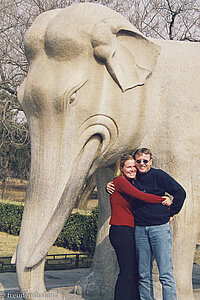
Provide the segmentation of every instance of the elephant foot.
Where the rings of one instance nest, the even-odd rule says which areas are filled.
[[[84,296],[78,295],[73,293],[73,288],[56,288],[49,291],[50,292],[54,295],[54,296],[56,300],[111,300],[111,298],[105,298],[101,296],[100,297],[96,296],[90,297],[92,296]]]
[[[113,298],[113,286],[108,284],[109,285],[105,285],[105,281],[102,278],[101,274],[91,271],[86,277],[79,280],[75,286],[74,290],[74,294],[78,295],[82,295],[85,299],[91,299],[91,300],[95,299],[106,300],[112,300]]]

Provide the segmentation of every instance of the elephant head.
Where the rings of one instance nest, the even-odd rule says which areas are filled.
[[[126,129],[124,125],[126,114],[130,112],[130,107],[122,108],[121,101],[131,103],[131,118],[127,120],[128,126],[134,128],[139,126],[140,105],[134,106],[134,96],[138,103],[142,101],[141,92],[137,89],[143,85],[153,71],[159,52],[159,47],[139,33],[137,29],[121,16],[108,8],[95,4],[79,4],[60,10],[54,10],[41,14],[26,33],[25,40],[26,55],[29,63],[29,69],[27,77],[22,84],[18,93],[19,100],[27,117],[31,138],[31,173],[16,256],[19,285],[22,291],[33,290],[44,291],[43,271],[45,256],[62,229],[75,204],[79,192],[87,177],[93,174],[98,167],[105,166],[111,160],[115,159],[117,154],[127,150],[131,147],[130,136],[139,142],[140,136],[136,136],[132,133],[124,134]]]

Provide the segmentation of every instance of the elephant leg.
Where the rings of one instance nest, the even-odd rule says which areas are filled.
[[[99,207],[99,211],[98,232],[95,252],[92,266],[89,273],[86,277],[82,279],[76,284],[74,292],[77,294],[81,295],[96,296],[104,298],[108,300],[113,298],[114,289],[115,283],[117,276],[118,267],[116,258],[114,250],[111,245],[109,239],[108,235],[109,231],[110,207],[109,195],[106,193],[105,188],[108,182],[113,179],[113,172],[111,168],[105,168],[97,171],[96,176],[96,180],[98,193]]]
[[[194,218],[191,222],[185,218],[184,213],[175,217],[173,228],[173,258],[174,272],[176,280],[178,300],[194,300],[193,290],[192,283],[192,274],[194,255],[197,239],[199,227],[198,221],[197,221],[195,225],[195,220],[199,219]]]

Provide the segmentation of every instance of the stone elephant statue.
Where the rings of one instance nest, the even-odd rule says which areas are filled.
[[[113,178],[112,166],[122,153],[130,152],[140,146],[150,147],[155,155],[155,164],[170,173],[187,190],[187,199],[181,212],[174,220],[173,229],[173,259],[179,300],[193,300],[192,277],[193,256],[199,228],[200,216],[199,186],[200,178],[200,169],[198,165],[200,158],[200,45],[195,43],[155,40],[145,37],[123,17],[109,8],[97,4],[85,3],[73,5],[64,9],[57,9],[43,13],[37,17],[25,36],[25,49],[29,67],[28,74],[18,91],[18,98],[27,117],[31,138],[31,175],[26,197],[24,212],[16,255],[16,262],[19,286],[22,292],[46,292],[44,281],[44,265],[46,255],[62,229],[76,202],[77,197],[86,179],[96,172],[100,212],[97,245],[93,265],[87,277],[80,281],[75,288],[76,294],[95,295],[111,300],[117,271],[116,258],[108,240],[109,202],[105,190],[106,182]]]

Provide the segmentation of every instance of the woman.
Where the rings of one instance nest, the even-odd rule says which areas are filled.
[[[115,288],[114,300],[139,300],[138,279],[138,273],[135,248],[134,225],[134,219],[131,206],[134,202],[139,200],[152,203],[161,203],[164,205],[171,205],[171,200],[167,197],[162,197],[142,192],[133,186],[133,182],[137,171],[134,158],[130,155],[124,155],[118,162],[116,169],[115,176],[116,176],[113,182],[115,186],[115,192],[110,196],[111,214],[110,224],[111,224],[109,235],[110,241],[116,253],[117,258],[120,270]]]

